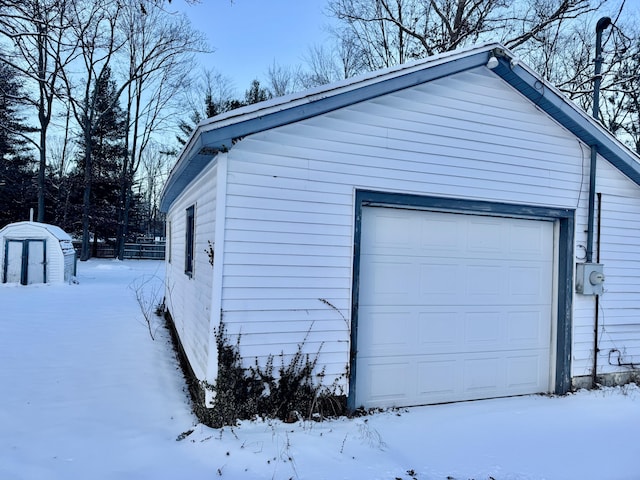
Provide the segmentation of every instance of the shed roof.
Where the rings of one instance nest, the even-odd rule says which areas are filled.
[[[619,141],[599,123],[567,98],[557,89],[524,64],[517,61],[517,56],[499,43],[489,43],[465,49],[446,53],[301,92],[269,100],[228,112],[203,121],[192,133],[171,172],[162,192],[160,208],[165,212],[186,186],[211,162],[218,152],[226,151],[245,136],[306,119],[383,95],[475,68],[486,65],[492,54],[498,59],[498,66],[491,70],[590,147],[595,145],[599,153],[634,182],[640,186],[640,158]]]
[[[29,227],[39,229],[43,229],[52,235],[57,239],[61,241],[72,241],[72,238],[63,230],[60,227],[48,224],[43,223],[26,221],[11,223],[0,229],[0,233],[4,232],[5,236],[8,231],[14,229],[18,229],[24,227]]]

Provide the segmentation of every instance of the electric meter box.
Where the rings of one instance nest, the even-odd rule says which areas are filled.
[[[585,295],[602,295],[603,291],[603,286],[605,278],[603,271],[603,265],[595,263],[580,263],[576,265],[576,292]]]

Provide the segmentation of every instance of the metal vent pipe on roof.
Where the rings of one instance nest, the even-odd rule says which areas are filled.
[[[599,93],[602,78],[601,69],[603,60],[602,55],[602,32],[612,24],[610,17],[602,17],[597,23],[596,27],[595,66],[592,116],[597,122],[599,119]],[[586,263],[592,263],[593,259],[593,249],[594,227],[595,199],[597,151],[596,145],[592,145],[591,148],[589,193],[588,206],[587,244]],[[593,354],[592,377],[592,387],[597,387],[598,355],[599,351],[598,344],[599,316],[599,295],[595,295]],[[598,226],[598,237],[600,237],[600,220],[602,199],[600,194],[598,194],[599,199]],[[597,261],[600,262],[600,238],[598,238],[598,256]]]
[[[597,155],[597,147],[592,144],[591,149],[588,207],[587,243],[586,256],[586,263],[592,263],[593,259],[594,216],[595,208],[596,169]],[[602,56],[602,32],[612,24],[610,17],[603,17],[597,22],[596,29],[596,39],[594,87],[592,116],[597,122],[599,119],[599,93],[602,75],[601,71],[603,59]]]

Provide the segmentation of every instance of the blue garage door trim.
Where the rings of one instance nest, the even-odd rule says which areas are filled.
[[[557,276],[558,280],[557,303],[557,335],[556,358],[555,393],[562,394],[569,392],[571,384],[571,344],[574,236],[575,214],[574,210],[525,205],[446,198],[362,190],[356,190],[352,298],[350,368],[348,408],[353,411],[356,407],[355,402],[358,319],[360,259],[362,228],[362,207],[367,206],[408,207],[447,212],[507,216],[518,218],[551,220],[559,223],[558,255]]]

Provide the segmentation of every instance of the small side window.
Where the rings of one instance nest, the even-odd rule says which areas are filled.
[[[186,209],[186,219],[185,242],[185,275],[193,276],[194,259],[195,227],[195,207],[193,205]]]

